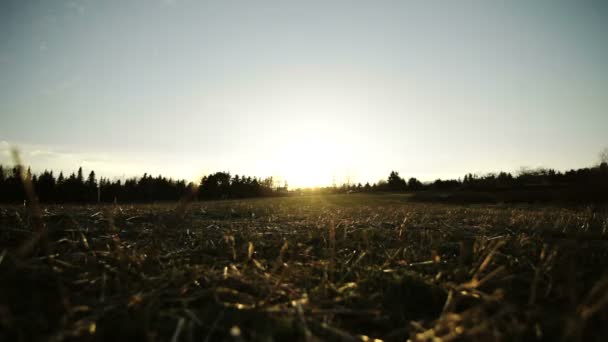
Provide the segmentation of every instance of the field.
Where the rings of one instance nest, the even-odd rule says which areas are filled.
[[[608,213],[604,207],[578,207],[490,205],[453,205],[409,202],[405,196],[353,194],[171,204],[87,206],[42,206],[38,211],[16,206],[0,206],[0,341],[48,340],[255,341],[287,340],[384,341],[519,340],[606,340],[608,334]]]

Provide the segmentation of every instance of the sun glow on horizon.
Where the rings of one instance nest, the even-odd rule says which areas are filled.
[[[353,172],[366,174],[369,165],[360,162],[370,156],[363,156],[369,147],[366,143],[369,126],[365,124],[366,120],[352,121],[351,117],[371,108],[366,98],[366,88],[354,80],[357,74],[352,71],[341,70],[329,75],[313,68],[302,70],[287,70],[260,81],[257,90],[248,95],[242,95],[246,99],[257,99],[253,101],[243,101],[253,104],[247,108],[261,117],[275,118],[271,124],[273,129],[265,134],[262,140],[264,154],[269,157],[257,162],[259,172],[277,177],[281,186],[287,181],[289,189],[320,187],[344,183],[355,178]]]
[[[307,188],[327,186],[342,182],[349,177],[348,173],[351,149],[345,137],[336,132],[330,132],[328,128],[316,127],[312,128],[303,126],[291,129],[289,135],[277,149],[276,157],[272,163],[278,175],[287,182],[290,188]]]

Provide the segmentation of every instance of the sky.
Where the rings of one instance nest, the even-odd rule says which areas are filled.
[[[44,168],[69,172],[81,166],[109,179],[150,173],[194,180],[205,174],[221,170],[261,177],[274,176],[295,186],[328,185],[335,182],[377,182],[392,170],[424,181],[503,170],[515,172],[522,167],[549,167],[561,170],[590,166],[598,162],[598,153],[608,142],[608,3],[604,1],[327,1],[253,1],[121,0],[27,1],[4,0],[0,2],[0,163],[11,164],[9,149],[18,148],[24,163],[41,172]]]

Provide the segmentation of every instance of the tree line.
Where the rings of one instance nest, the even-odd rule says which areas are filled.
[[[198,184],[159,176],[154,177],[146,173],[141,177],[136,177],[120,180],[98,179],[93,170],[85,178],[82,168],[66,176],[61,172],[55,178],[55,172],[46,170],[38,174],[33,174],[30,169],[24,170],[19,166],[7,168],[0,165],[0,202],[7,203],[21,202],[26,199],[23,181],[31,182],[39,201],[50,203],[68,203],[176,201],[186,197],[194,197],[203,200],[279,196],[287,194],[287,186],[277,186],[272,176],[264,179],[240,175],[232,175],[228,172],[217,172],[203,177]],[[372,184],[346,184],[318,189],[318,191],[329,193],[374,192],[412,192],[417,193],[432,192],[509,194],[500,198],[518,201],[552,199],[590,200],[608,201],[608,162],[602,162],[599,166],[562,172],[551,169],[523,169],[515,176],[508,172],[490,173],[482,175],[467,174],[461,179],[436,180],[424,183],[413,177],[407,178],[401,177],[397,171],[390,172],[388,178]]]
[[[452,179],[446,180],[438,179],[433,182],[422,183],[415,178],[405,179],[399,176],[398,172],[392,171],[386,181],[381,181],[370,188],[382,191],[408,191],[431,190],[453,190],[486,191],[521,190],[525,189],[572,188],[584,189],[595,188],[608,190],[608,163],[604,162],[597,167],[574,169],[564,172],[544,168],[532,169],[523,169],[515,176],[509,172],[488,173],[483,175],[467,174],[461,179]]]
[[[23,202],[27,198],[23,181],[30,182],[39,201],[47,203],[143,202],[158,201],[176,201],[186,197],[196,196],[201,199],[247,198],[252,197],[277,196],[285,194],[284,188],[275,187],[273,178],[260,179],[255,177],[232,175],[227,172],[217,172],[202,178],[199,184],[182,180],[176,180],[159,175],[155,177],[146,173],[141,177],[135,177],[124,180],[111,180],[107,178],[98,178],[93,170],[85,178],[82,168],[66,176],[61,171],[56,177],[54,172],[46,170],[38,174],[32,173],[30,167],[25,170],[18,166],[8,168],[0,165],[0,202],[5,203]]]
[[[575,169],[563,172],[544,168],[520,170],[517,175],[507,172],[490,173],[482,175],[467,173],[463,178],[446,180],[438,179],[432,182],[423,183],[413,177],[409,178],[401,177],[397,171],[391,171],[387,179],[371,184],[345,184],[341,186],[321,189],[321,191],[333,193],[373,192],[411,192],[418,195],[412,199],[431,200],[452,200],[456,202],[507,202],[564,201],[580,201],[585,202],[608,201],[608,162],[602,162],[599,166],[587,168]]]

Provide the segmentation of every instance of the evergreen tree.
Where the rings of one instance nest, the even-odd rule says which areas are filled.
[[[97,195],[97,182],[95,176],[95,172],[91,171],[87,179],[86,184],[86,191],[88,195],[88,196],[87,200],[92,201],[96,201]]]
[[[83,172],[82,167],[79,167],[78,171],[77,172],[77,182],[80,184],[84,184]]]

